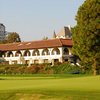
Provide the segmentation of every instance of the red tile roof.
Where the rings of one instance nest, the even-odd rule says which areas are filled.
[[[0,50],[4,51],[17,50],[31,49],[35,49],[46,48],[55,47],[68,46],[72,46],[72,39],[50,39],[48,40],[42,40],[38,41],[24,42],[14,43],[4,44],[0,44]]]

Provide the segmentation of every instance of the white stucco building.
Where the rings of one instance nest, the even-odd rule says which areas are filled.
[[[28,64],[28,65],[37,63],[41,64],[39,63],[51,63],[53,64],[55,62],[61,62],[68,61],[69,56],[71,56],[72,40],[73,39],[51,39],[47,40],[42,40],[38,41],[24,42],[15,43],[5,44],[0,44],[0,54],[1,58],[2,58],[9,62],[9,64]]]

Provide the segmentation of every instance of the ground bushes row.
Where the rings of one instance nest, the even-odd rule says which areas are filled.
[[[0,74],[64,74],[68,73],[77,74],[81,72],[82,71],[80,67],[78,66],[72,65],[69,63],[62,63],[64,64],[58,63],[60,64],[54,64],[56,65],[52,66],[49,64],[39,64],[31,65],[30,67],[26,65],[0,65]]]

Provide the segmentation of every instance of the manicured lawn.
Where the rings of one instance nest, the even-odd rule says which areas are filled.
[[[66,78],[68,77],[56,77],[52,76],[44,77],[37,76],[31,77],[5,77],[1,76],[0,79],[0,100],[100,100],[100,76],[94,76],[76,77],[71,77],[73,76]]]

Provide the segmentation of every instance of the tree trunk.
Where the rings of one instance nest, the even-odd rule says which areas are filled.
[[[93,74],[94,76],[98,75],[98,72],[96,59],[95,57],[93,60],[93,68],[92,66],[93,70]]]

